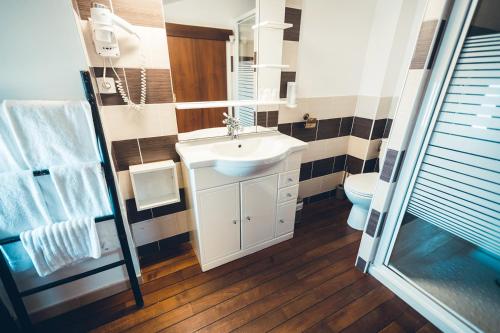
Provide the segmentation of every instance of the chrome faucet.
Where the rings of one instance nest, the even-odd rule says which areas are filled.
[[[233,139],[238,139],[239,135],[239,131],[243,128],[240,123],[239,119],[230,115],[228,115],[225,111],[223,114],[225,118],[223,121],[223,124],[226,125],[228,132],[228,136],[230,136],[232,140]]]

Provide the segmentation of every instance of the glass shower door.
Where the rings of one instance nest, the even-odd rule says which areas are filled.
[[[473,330],[496,333],[500,327],[500,194],[500,2],[493,0],[484,0],[479,2],[455,65],[450,68],[451,76],[443,91],[439,107],[435,111],[435,123],[428,133],[428,141],[421,153],[418,166],[395,241],[385,264],[394,272],[428,295],[463,321],[468,322]]]

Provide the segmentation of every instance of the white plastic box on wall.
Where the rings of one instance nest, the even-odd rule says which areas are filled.
[[[179,202],[180,198],[176,166],[171,159],[166,161],[162,161],[129,166],[129,168],[133,190],[138,211],[161,206],[168,204]]]

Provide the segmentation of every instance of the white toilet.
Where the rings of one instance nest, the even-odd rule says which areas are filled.
[[[369,173],[359,174],[348,176],[344,185],[345,192],[348,198],[353,204],[348,220],[348,225],[353,228],[359,230],[363,230],[374,191],[377,180],[379,177],[379,172],[373,172]],[[382,142],[379,154],[379,169],[381,169],[383,165],[387,143],[387,139],[383,139]]]

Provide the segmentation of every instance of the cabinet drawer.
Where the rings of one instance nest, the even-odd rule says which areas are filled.
[[[299,186],[298,184],[296,185],[280,189],[278,192],[278,203],[282,203],[291,200],[296,200],[298,195]]]
[[[293,185],[298,184],[300,175],[300,169],[295,169],[297,170],[287,171],[289,172],[280,173],[279,178],[279,188],[281,188]]]
[[[293,200],[280,205],[279,205],[277,210],[276,231],[276,237],[292,232],[294,229],[295,218],[296,208],[296,202],[297,201]]]

